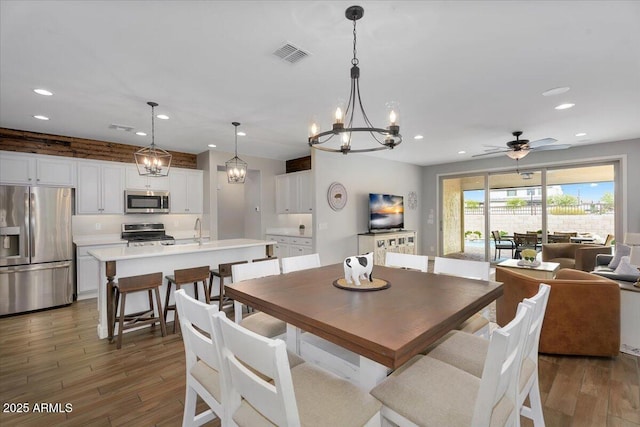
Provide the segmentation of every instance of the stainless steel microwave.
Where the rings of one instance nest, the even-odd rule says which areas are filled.
[[[165,213],[169,213],[170,211],[169,191],[151,190],[147,191],[133,190],[125,190],[125,214],[142,213],[148,214]]]

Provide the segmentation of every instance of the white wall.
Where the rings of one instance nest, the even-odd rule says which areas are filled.
[[[401,195],[405,197],[405,230],[418,230],[418,242],[420,238],[420,221],[421,201],[419,196],[417,209],[411,211],[407,205],[408,192],[415,191],[420,195],[421,185],[421,167],[359,154],[344,155],[337,153],[327,153],[317,150],[312,150],[312,177],[315,184],[314,229],[314,238],[315,250],[319,253],[323,265],[340,262],[346,257],[357,254],[357,233],[368,232],[368,193],[377,193]],[[327,191],[331,183],[336,181],[342,183],[346,188],[348,199],[345,209],[335,212],[327,204]],[[418,244],[418,253],[422,253]]]
[[[245,206],[245,185],[241,184],[229,184],[224,170],[217,170],[218,185],[217,189],[218,203],[217,215],[218,221],[218,239],[225,239],[245,237],[245,224],[244,220]]]
[[[569,149],[532,153],[520,161],[520,170],[537,167],[567,164],[575,164],[600,159],[623,159],[620,195],[621,193],[623,219],[622,230],[617,230],[616,235],[627,231],[632,232],[640,232],[640,192],[638,188],[640,181],[640,139],[582,146],[575,146]],[[469,161],[422,167],[422,196],[424,213],[421,221],[419,239],[426,255],[435,256],[437,251],[439,214],[438,209],[438,176],[457,173],[474,172],[482,173],[495,170],[508,170],[515,171],[515,162],[506,156],[501,156]],[[429,221],[429,213],[432,209],[434,213],[433,221]]]

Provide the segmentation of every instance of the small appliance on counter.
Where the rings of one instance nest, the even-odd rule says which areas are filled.
[[[131,224],[122,224],[122,232],[121,236],[123,240],[127,240],[129,247],[149,246],[170,245],[174,245],[175,241],[174,237],[166,234],[165,227],[163,223],[133,223]]]
[[[71,227],[74,203],[73,189],[69,188],[14,186],[1,185],[0,190],[0,315],[14,314],[46,308],[70,304],[73,300],[74,287],[73,249]]]

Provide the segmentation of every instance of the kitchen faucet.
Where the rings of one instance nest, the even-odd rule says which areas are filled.
[[[202,245],[202,224],[200,219],[199,216],[196,220],[194,228],[194,230],[198,230],[198,234],[197,238],[199,245]]]

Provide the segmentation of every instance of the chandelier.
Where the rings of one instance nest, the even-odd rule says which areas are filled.
[[[152,141],[150,146],[140,149],[134,153],[134,157],[137,167],[139,175],[152,177],[167,176],[169,173],[172,155],[168,152],[155,146],[154,135],[154,108],[158,106],[158,104],[154,102],[146,102],[151,107],[152,129],[151,137]]]
[[[247,163],[240,159],[237,154],[237,141],[238,131],[237,129],[240,124],[239,122],[232,122],[232,124],[235,128],[235,156],[231,159],[226,162],[225,163],[228,180],[228,183],[244,184],[247,171]]]
[[[364,9],[360,6],[351,6],[345,10],[345,17],[353,22],[353,57],[351,61],[352,66],[350,71],[351,81],[350,95],[344,112],[340,105],[336,110],[334,123],[331,130],[320,132],[316,123],[312,123],[308,140],[309,147],[330,152],[340,152],[344,154],[379,151],[393,148],[402,142],[402,137],[399,132],[398,115],[398,109],[396,103],[388,103],[387,107],[389,111],[389,126],[385,129],[374,127],[364,110],[360,95],[359,79],[360,75],[359,61],[357,57],[356,40],[356,21],[363,17]],[[370,145],[363,148],[352,148],[354,134],[369,134],[372,139]],[[354,127],[354,116],[357,107],[364,120],[366,127]],[[339,147],[335,148],[320,145],[329,142],[334,136],[338,138]]]

